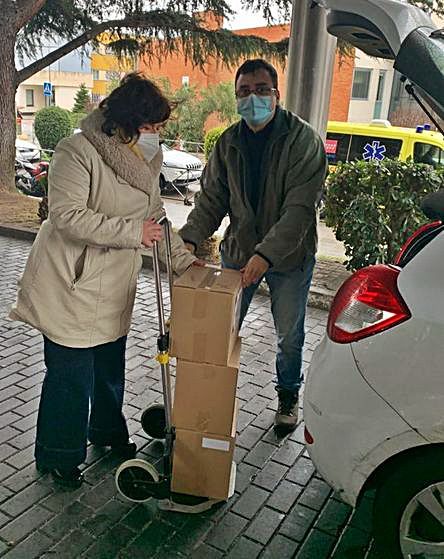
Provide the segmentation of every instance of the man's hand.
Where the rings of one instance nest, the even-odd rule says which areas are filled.
[[[252,283],[258,283],[267,271],[269,268],[269,263],[263,258],[255,253],[249,260],[246,266],[240,270],[242,274],[242,284],[243,288],[249,287]]]

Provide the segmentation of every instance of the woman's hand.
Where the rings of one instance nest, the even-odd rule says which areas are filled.
[[[163,235],[162,226],[156,222],[153,218],[143,221],[142,244],[150,248],[152,247],[155,241],[160,241]]]

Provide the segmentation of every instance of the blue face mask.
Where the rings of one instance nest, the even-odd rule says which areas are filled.
[[[272,96],[258,96],[255,94],[251,94],[245,98],[239,98],[237,101],[237,111],[245,121],[253,126],[260,126],[270,120],[274,112]]]

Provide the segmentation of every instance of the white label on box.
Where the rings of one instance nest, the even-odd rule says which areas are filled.
[[[228,452],[230,449],[230,443],[231,442],[222,440],[214,439],[203,437],[202,440],[202,448],[204,448],[223,451]]]

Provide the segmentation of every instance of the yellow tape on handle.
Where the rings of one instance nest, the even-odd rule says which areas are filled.
[[[165,365],[169,363],[169,354],[167,353],[159,353],[155,358],[161,365]]]

